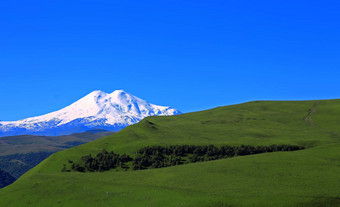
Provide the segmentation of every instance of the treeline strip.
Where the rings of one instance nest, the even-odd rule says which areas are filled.
[[[82,163],[75,163],[69,159],[69,163],[71,163],[71,169],[76,171],[83,172],[87,171],[94,172],[101,172],[116,168],[118,165],[119,167],[128,169],[128,167],[124,164],[126,163],[133,160],[130,156],[125,154],[121,155],[114,153],[113,151],[109,152],[104,149],[94,157],[90,154],[86,156],[81,156]],[[70,171],[66,169],[66,165],[64,164],[62,171],[65,172]]]
[[[126,154],[120,155],[113,152],[114,151],[108,152],[105,149],[94,157],[91,154],[86,156],[81,157],[82,163],[75,163],[72,161],[68,161],[72,164],[71,169],[76,171],[83,172],[87,171],[94,172],[99,172],[106,171],[118,167],[129,169],[128,163],[132,162],[132,170],[139,170],[153,168],[158,168],[197,162],[214,160],[239,156],[249,155],[269,152],[286,151],[292,151],[304,149],[304,147],[293,145],[281,145],[259,146],[244,145],[238,146],[222,145],[224,146],[204,145],[171,145],[169,146],[150,146],[144,147],[137,151],[135,158],[133,158]],[[66,169],[66,164],[62,170],[63,171],[71,171]]]

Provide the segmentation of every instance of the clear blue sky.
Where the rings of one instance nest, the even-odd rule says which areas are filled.
[[[107,1],[95,0],[19,1],[3,1],[0,6],[0,120],[16,120],[46,113],[63,108],[94,90],[101,90],[111,92],[116,89],[122,89],[152,103],[172,106],[184,112],[200,110],[231,104],[254,100],[295,100],[340,98],[340,1],[315,0],[295,1],[284,0],[256,1],[197,0]]]

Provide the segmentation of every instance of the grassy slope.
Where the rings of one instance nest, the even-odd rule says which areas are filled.
[[[63,150],[66,148],[70,148],[76,145],[89,142],[99,138],[113,134],[115,132],[107,131],[97,131],[93,130],[92,132],[88,132],[76,133],[68,135],[56,136],[50,136],[28,135],[11,136],[5,137],[0,137],[0,156],[3,156],[17,154],[24,154],[34,152],[55,152]]]
[[[31,204],[35,206],[111,206],[115,204],[119,206],[263,206],[340,206],[340,165],[340,100],[327,100],[329,101],[283,102],[253,102],[171,117],[150,117],[113,135],[52,155],[13,184],[0,191],[0,206],[25,206]],[[250,144],[254,145],[283,144],[297,144],[313,147],[306,150],[294,152],[280,152],[241,157],[151,170],[139,171],[92,173],[60,173],[63,164],[69,159],[77,160],[81,155],[97,152],[104,148],[120,153],[130,153],[143,146],[161,144]]]
[[[99,138],[113,134],[115,132],[99,130],[93,130],[85,132],[70,134],[71,135],[55,136],[46,136],[26,135],[16,136],[0,137],[0,169],[9,173],[12,177],[17,178],[38,164],[49,155],[55,152],[63,150],[85,143],[92,141]],[[6,185],[1,185],[0,189],[1,188]]]

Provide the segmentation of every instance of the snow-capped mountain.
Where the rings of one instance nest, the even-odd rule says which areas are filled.
[[[74,103],[60,110],[40,116],[25,119],[17,121],[0,121],[0,136],[7,136],[28,134],[53,136],[54,135],[59,135],[85,131],[91,129],[98,128],[115,131],[119,130],[129,125],[134,124],[148,116],[175,115],[180,113],[179,111],[173,108],[151,104],[122,90],[117,90],[110,94],[98,90],[92,92]]]

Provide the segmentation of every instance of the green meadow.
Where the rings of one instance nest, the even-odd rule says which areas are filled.
[[[169,117],[149,117],[134,125],[128,127],[117,133],[52,155],[20,178],[13,184],[0,190],[0,206],[209,206],[213,207],[252,206],[321,206],[340,206],[340,100],[324,100],[320,101],[258,101]],[[166,146],[175,144],[206,145],[254,145],[288,144],[304,146],[308,149],[289,152],[276,152],[230,158],[148,170],[129,170],[115,169],[105,172],[61,172],[62,166],[70,160],[79,161],[81,156],[98,153],[103,149],[121,154],[125,153],[133,155],[135,151],[145,146],[162,145]]]

